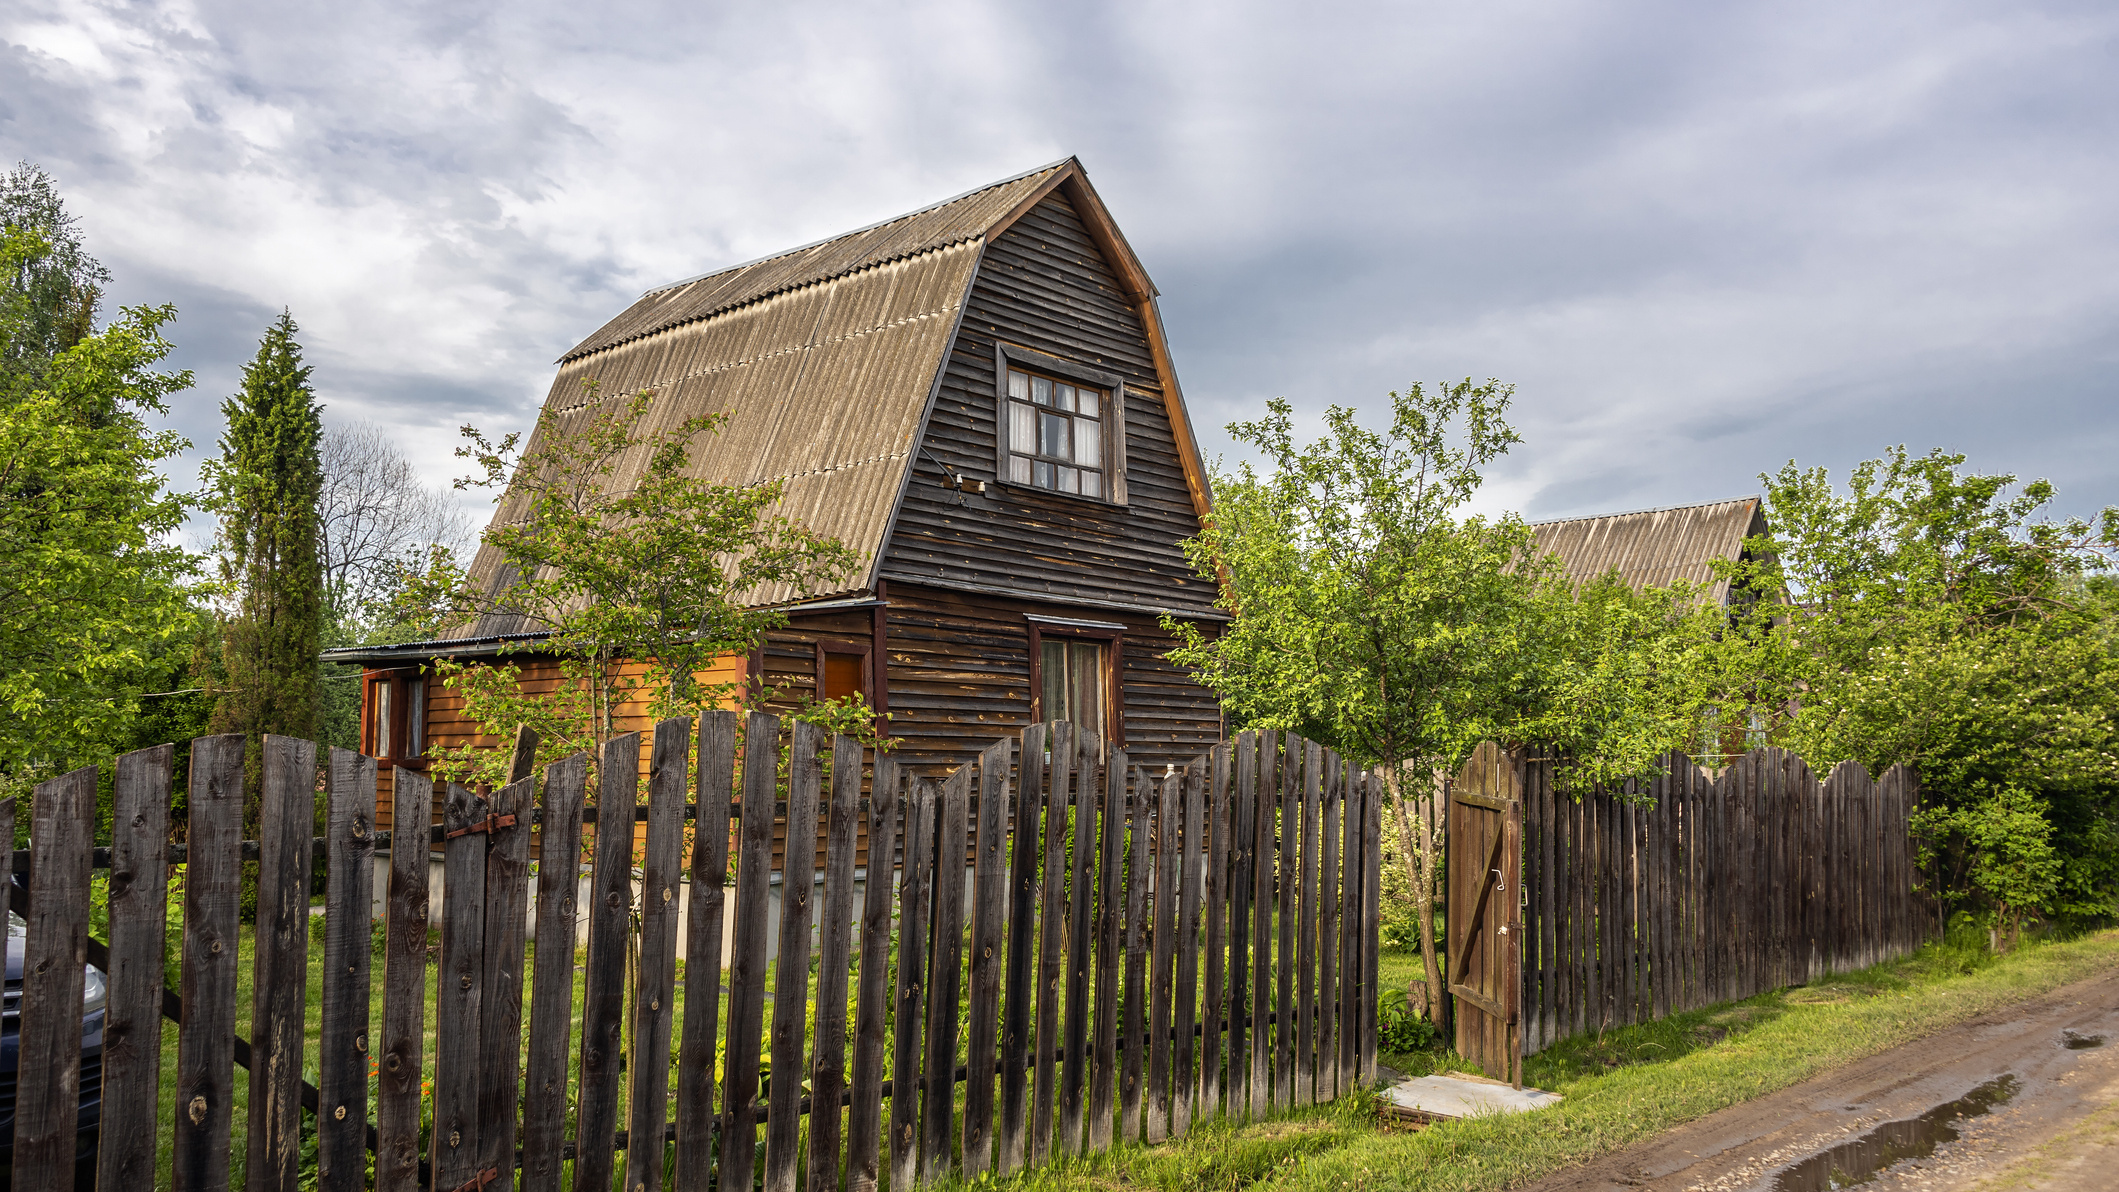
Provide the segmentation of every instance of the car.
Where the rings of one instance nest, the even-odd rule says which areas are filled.
[[[76,1165],[76,1185],[92,1188],[100,1115],[101,1074],[108,992],[107,976],[91,964],[85,974]],[[19,1066],[20,1017],[27,924],[11,910],[8,915],[4,1002],[0,1002],[0,1166],[0,1187],[5,1187],[12,1166],[17,1078]]]

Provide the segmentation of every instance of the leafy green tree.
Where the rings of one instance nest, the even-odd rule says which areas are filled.
[[[0,771],[11,783],[106,756],[138,710],[143,668],[152,656],[192,626],[197,559],[171,542],[194,504],[187,495],[170,491],[158,470],[188,445],[181,436],[152,427],[150,419],[166,413],[168,396],[190,386],[190,373],[156,371],[172,347],[160,333],[175,313],[171,307],[132,307],[101,332],[88,331],[54,352],[49,306],[40,306],[38,275],[55,254],[45,229],[8,224],[0,241],[0,272],[16,281],[0,293],[0,407],[0,708]]]
[[[2119,541],[2119,508],[2092,519],[2047,517],[2055,493],[2049,483],[1966,471],[1962,454],[1909,455],[1902,446],[1854,468],[1841,489],[1822,470],[1790,464],[1766,480],[1772,533],[1752,545],[1757,562],[1731,571],[1756,591],[1785,594],[1721,644],[1722,687],[1745,700],[1774,739],[1813,759],[1854,758],[1875,771],[1899,761],[1919,766],[1926,870],[1948,903],[2014,929],[2027,917],[2104,918],[2119,895],[2119,682],[2106,551]]]
[[[476,587],[445,550],[435,549],[424,573],[408,578],[400,593],[401,619],[436,629],[491,616],[538,641],[506,644],[503,653],[537,653],[557,661],[561,680],[550,692],[524,692],[518,666],[441,661],[435,669],[490,735],[504,739],[526,722],[539,731],[541,755],[556,757],[594,748],[612,736],[620,708],[642,702],[651,716],[685,715],[756,696],[710,677],[715,660],[744,653],[786,617],[775,609],[753,606],[753,594],[777,586],[809,591],[840,581],[859,560],[844,544],[772,512],[783,484],[719,485],[691,476],[692,443],[723,425],[726,415],[689,418],[649,431],[652,391],[606,399],[591,385],[582,411],[542,415],[527,445],[514,433],[495,442],[468,426],[458,456],[472,460],[478,471],[458,486],[491,490],[502,511],[482,537],[501,582]],[[504,782],[505,753],[468,746],[437,752],[437,771],[464,781]]]
[[[244,368],[241,391],[225,401],[221,456],[207,465],[219,519],[220,572],[232,605],[222,627],[220,697],[214,716],[215,731],[313,736],[317,707],[317,664],[324,607],[319,517],[321,410],[309,382],[311,369],[303,363],[294,320],[285,312],[267,329],[254,360]]]
[[[0,179],[0,222],[9,232],[23,236],[6,262],[5,285],[16,303],[0,357],[0,372],[34,374],[92,333],[103,287],[110,280],[107,270],[87,252],[76,218],[67,212],[54,179],[39,167],[24,161]]]
[[[1351,408],[1329,408],[1324,438],[1298,447],[1286,400],[1271,401],[1266,419],[1230,426],[1232,437],[1261,451],[1270,470],[1262,474],[1247,464],[1215,477],[1215,515],[1185,547],[1198,573],[1220,582],[1218,602],[1234,619],[1216,635],[1166,618],[1181,646],[1170,655],[1220,694],[1233,724],[1296,731],[1381,770],[1394,785],[1395,853],[1404,858],[1427,982],[1415,1005],[1439,1006],[1442,988],[1431,929],[1438,843],[1409,805],[1484,739],[1557,744],[1581,783],[1652,771],[1660,754],[1687,741],[1698,719],[1688,668],[1710,623],[1690,591],[1638,593],[1612,578],[1576,590],[1518,517],[1488,519],[1464,514],[1486,468],[1520,440],[1505,420],[1510,387],[1466,381],[1393,393],[1391,425],[1381,432],[1362,426]]]

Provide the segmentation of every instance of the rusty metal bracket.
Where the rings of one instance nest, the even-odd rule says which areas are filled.
[[[497,1168],[487,1168],[480,1172],[473,1178],[457,1188],[452,1192],[478,1192],[499,1178],[499,1172]]]
[[[515,826],[519,820],[515,814],[506,815],[489,815],[485,819],[473,822],[462,828],[446,833],[445,839],[453,839],[470,833],[494,833],[503,828]]]

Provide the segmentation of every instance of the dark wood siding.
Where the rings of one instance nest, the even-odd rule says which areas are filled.
[[[1177,544],[1199,529],[1145,333],[1115,276],[1064,196],[1055,192],[986,248],[880,571],[893,584],[902,581],[1037,593],[1065,602],[1083,600],[1172,609],[1209,609],[1213,587],[1193,574]],[[998,339],[1125,377],[1128,505],[1120,506],[996,483],[995,344]],[[989,481],[985,494],[961,494],[945,487],[938,461],[971,478]]]
[[[769,710],[784,714],[800,706],[804,697],[817,698],[816,645],[821,642],[830,647],[866,648],[873,642],[872,615],[867,608],[824,613],[791,615],[788,625],[771,632],[764,654],[763,680],[777,692]],[[870,703],[876,702],[871,689]]]
[[[1036,603],[908,584],[890,585],[888,660],[892,709],[891,734],[898,739],[897,756],[921,774],[937,776],[973,758],[982,749],[1028,723],[1030,710],[1028,614],[1099,619],[1124,625],[1123,665],[1125,744],[1134,762],[1158,768],[1172,762],[1182,765],[1208,749],[1220,736],[1219,708],[1214,696],[1162,656],[1175,645],[1150,615],[1085,609],[1060,603]]]

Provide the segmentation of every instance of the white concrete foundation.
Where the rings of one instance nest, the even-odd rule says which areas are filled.
[[[1427,1076],[1406,1080],[1387,1089],[1383,1095],[1393,1106],[1435,1118],[1455,1118],[1527,1112],[1556,1104],[1563,1099],[1560,1095],[1532,1088],[1517,1089],[1506,1083],[1457,1074]]]

